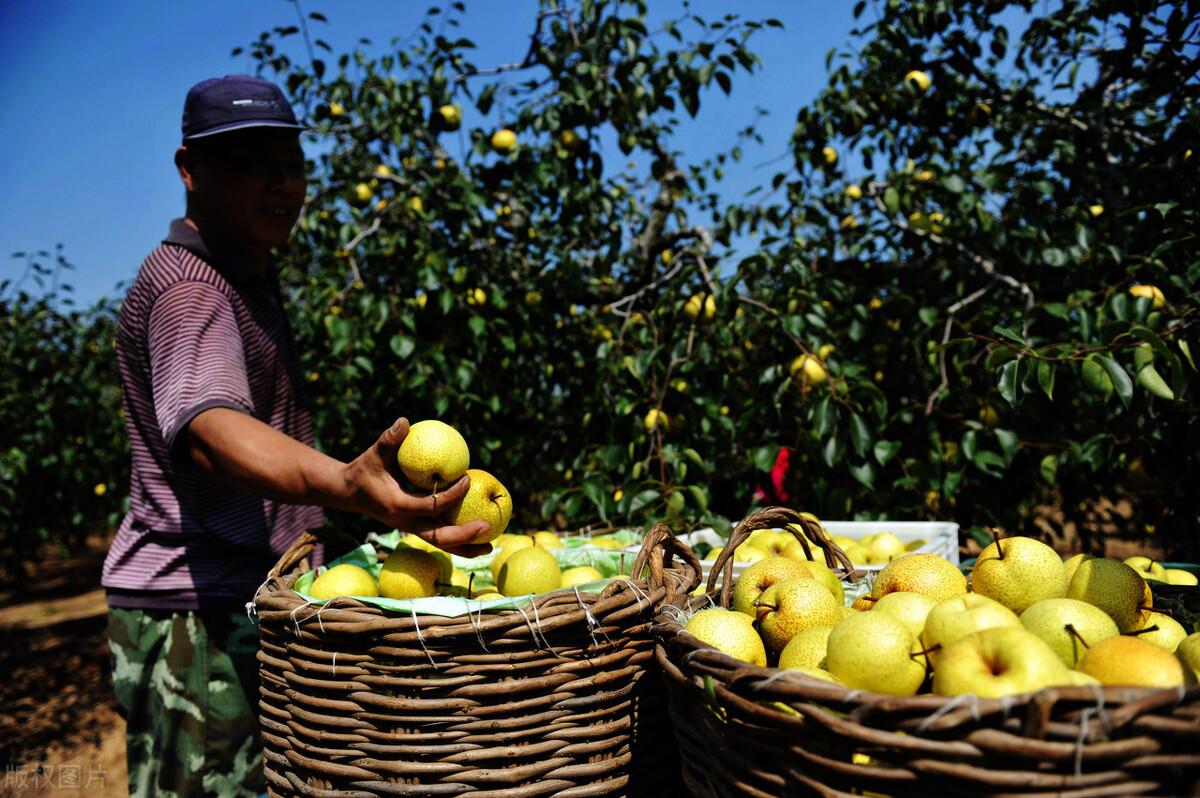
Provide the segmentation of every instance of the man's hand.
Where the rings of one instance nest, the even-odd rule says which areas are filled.
[[[477,521],[459,526],[445,524],[442,515],[446,509],[464,496],[469,486],[469,478],[464,476],[444,490],[430,495],[408,493],[401,485],[396,453],[410,428],[407,419],[401,418],[378,438],[375,444],[345,467],[344,476],[352,509],[372,517],[392,527],[416,534],[441,549],[467,557],[485,554],[491,550],[490,544],[474,544],[470,542],[490,528],[486,521]]]
[[[396,454],[410,427],[406,419],[399,419],[374,445],[348,465],[291,438],[248,414],[219,406],[199,413],[187,427],[187,446],[192,459],[203,471],[256,495],[286,503],[316,505],[368,515],[392,527],[414,533],[443,550],[471,557],[490,552],[491,545],[469,543],[490,528],[487,522],[479,521],[464,525],[447,525],[443,516],[447,508],[464,496],[470,483],[467,476],[434,495],[411,494],[402,488]]]

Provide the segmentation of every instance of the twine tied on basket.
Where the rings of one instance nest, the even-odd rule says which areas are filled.
[[[969,704],[973,718],[977,723],[982,719],[979,707],[978,696],[972,693],[965,693],[954,697],[921,721],[916,730],[917,734],[926,732],[936,721],[965,704]]]
[[[573,590],[577,602],[584,614],[588,627],[588,633],[594,647],[599,648],[599,643],[596,638],[595,634],[595,630],[601,626],[592,613],[590,609],[582,600],[581,594],[577,585],[574,585]],[[601,632],[604,636],[607,643],[611,644],[611,639],[605,631],[601,627]]]
[[[418,615],[415,608],[411,608],[411,614],[415,631],[417,635],[418,641],[422,650],[425,654],[429,661],[431,666],[436,670],[442,667],[433,658],[425,643],[424,637],[419,624]]]
[[[1087,740],[1090,729],[1090,721],[1092,717],[1098,717],[1106,734],[1110,732],[1112,727],[1111,720],[1105,708],[1105,702],[1103,689],[1099,684],[1088,685],[1092,690],[1096,698],[1096,706],[1082,709],[1074,754],[1074,768],[1075,778],[1082,777],[1082,765],[1084,746]]]

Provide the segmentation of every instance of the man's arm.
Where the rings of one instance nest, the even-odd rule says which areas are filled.
[[[400,419],[365,452],[350,463],[344,463],[303,444],[246,413],[217,406],[200,413],[188,423],[186,445],[194,462],[207,473],[256,495],[286,503],[312,505],[368,515],[388,525],[415,533],[445,550],[470,556],[491,550],[487,544],[473,546],[470,542],[489,528],[483,520],[461,526],[443,525],[438,516],[465,494],[470,480],[465,476],[445,490],[430,496],[407,493],[397,479],[396,451],[410,429],[406,419]]]

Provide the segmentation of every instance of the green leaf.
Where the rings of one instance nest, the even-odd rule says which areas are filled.
[[[1137,383],[1146,390],[1155,396],[1170,401],[1174,400],[1175,396],[1174,392],[1162,377],[1152,363],[1148,363],[1137,372]]]
[[[486,321],[482,317],[476,316],[471,316],[468,321],[468,326],[475,337],[479,337],[483,335],[487,327]]]
[[[701,514],[706,513],[708,509],[708,492],[703,488],[696,485],[688,485],[687,489],[692,498],[692,502]]]
[[[849,470],[852,476],[859,482],[868,488],[873,488],[876,473],[874,465],[868,461],[858,464],[853,464],[849,466]]]
[[[1177,340],[1177,346],[1184,355],[1193,371],[1198,370],[1194,361],[1187,341],[1181,338]]]
[[[628,514],[635,515],[661,497],[659,491],[650,489],[645,489],[637,493],[629,503]]]
[[[888,186],[883,193],[883,201],[888,213],[893,216],[899,212],[900,206],[900,195],[896,188],[892,186]]]
[[[1020,385],[1020,373],[1021,359],[1015,359],[1006,363],[999,369],[998,384],[998,389],[1001,395],[1010,405],[1015,406],[1017,402]]]
[[[901,448],[900,441],[881,440],[876,442],[873,448],[875,458],[880,465],[884,465],[898,454]]]
[[[963,192],[965,188],[965,184],[962,178],[956,174],[945,175],[941,181],[943,186],[949,191],[956,194]]]
[[[1018,450],[1019,444],[1019,436],[1012,430],[999,428],[994,430],[995,435],[1003,453],[1005,465],[1010,465]]]
[[[1097,356],[1099,361],[1111,378],[1116,393],[1125,407],[1129,407],[1133,392],[1133,383],[1128,374],[1116,361],[1109,357],[1103,356]]]
[[[776,445],[766,445],[755,448],[751,453],[751,460],[757,470],[763,472],[769,472],[775,465],[780,447]]]
[[[1051,485],[1055,484],[1059,461],[1058,455],[1053,454],[1047,454],[1041,459],[1040,466],[1040,473],[1042,477],[1047,483]]]
[[[1053,400],[1053,394],[1056,370],[1054,365],[1051,361],[1043,360],[1037,361],[1037,369],[1036,373],[1039,386],[1048,398]]]
[[[389,341],[389,349],[401,359],[407,359],[415,349],[416,343],[414,339],[400,334],[395,334]]]
[[[1005,460],[998,454],[989,450],[984,450],[976,453],[975,457],[971,461],[974,465],[989,476],[998,477],[1002,476],[1005,466]]]
[[[864,419],[857,413],[851,413],[850,422],[850,434],[853,447],[857,455],[864,457],[872,444],[873,436],[870,429]]]

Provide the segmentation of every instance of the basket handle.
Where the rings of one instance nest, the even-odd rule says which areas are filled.
[[[792,533],[801,544],[807,557],[812,560],[813,544],[823,552],[826,565],[832,569],[837,565],[847,576],[854,571],[854,567],[846,554],[832,541],[816,519],[809,514],[804,514],[785,507],[772,505],[745,518],[736,525],[708,577],[707,590],[710,594],[715,590],[718,574],[721,578],[720,606],[729,607],[733,585],[734,554],[737,548],[747,540],[752,532],[761,529],[783,528]]]
[[[317,533],[307,529],[299,535],[282,555],[268,573],[267,581],[276,578],[280,578],[299,566],[307,564],[318,544],[350,544],[351,548],[360,544],[361,542],[342,532],[329,530]],[[307,570],[310,565],[301,570]]]
[[[702,571],[698,558],[689,546],[675,536],[669,526],[661,522],[655,524],[646,534],[631,570],[632,574],[636,576],[648,571],[647,579],[651,588],[665,588],[667,603],[674,604],[679,595],[685,597],[700,583]],[[667,578],[668,570],[683,574],[683,581]],[[674,563],[677,557],[682,561],[678,564]]]

